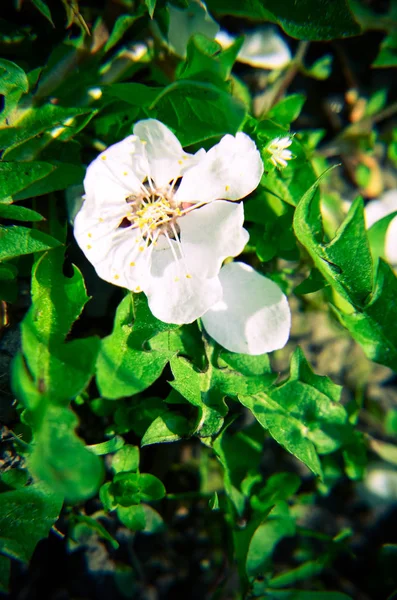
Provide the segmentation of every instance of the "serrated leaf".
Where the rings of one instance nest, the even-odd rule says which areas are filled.
[[[103,467],[99,458],[85,447],[81,439],[77,437],[74,431],[77,424],[77,418],[69,409],[57,406],[47,406],[41,424],[36,423],[35,434],[35,443],[29,459],[29,466],[32,472],[68,501],[74,503],[87,499],[96,493],[103,477]]]
[[[174,353],[169,351],[147,351],[142,349],[142,331],[134,328],[133,300],[132,294],[128,294],[119,305],[116,314],[113,332],[102,340],[97,362],[97,383],[102,396],[109,399],[114,399],[135,394],[149,387],[161,374],[165,366]]]
[[[30,486],[0,494],[0,543],[1,553],[24,562],[29,561],[36,545],[41,539],[47,536],[51,527],[58,517],[62,504],[62,497],[40,484],[35,484]]]
[[[321,466],[313,443],[307,437],[306,427],[298,420],[289,414],[288,410],[286,410],[270,397],[262,392],[254,397],[252,396],[240,396],[241,403],[249,409],[257,420],[281,446],[300,460],[316,475],[322,476]]]
[[[309,253],[318,269],[330,285],[342,296],[356,306],[363,306],[371,293],[373,284],[372,261],[364,222],[363,201],[359,198],[353,203],[345,220],[339,228],[334,238],[329,242],[325,242],[319,205],[318,180],[303,196],[296,209],[294,217],[294,228],[297,238]]]
[[[397,279],[390,266],[381,259],[378,265],[374,291],[367,303],[362,310],[356,310],[351,313],[345,313],[335,307],[333,309],[341,322],[349,331],[353,337],[362,347],[368,358],[385,365],[397,371],[397,326],[395,316],[395,300],[397,293]]]

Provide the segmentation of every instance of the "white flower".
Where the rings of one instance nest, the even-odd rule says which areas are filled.
[[[281,137],[276,138],[269,143],[267,147],[267,151],[271,154],[270,160],[274,166],[286,167],[288,162],[292,157],[292,152],[287,149],[291,144],[293,140],[287,136],[286,137],[280,138]]]
[[[243,198],[257,187],[263,172],[263,164],[254,142],[241,131],[236,136],[226,135],[206,153],[202,148],[194,155],[186,153],[173,133],[158,120],[149,119],[137,122],[132,135],[105,150],[89,165],[84,182],[85,200],[75,219],[74,232],[77,242],[102,279],[136,292],[145,291],[153,314],[162,321],[179,324],[192,322],[222,299],[222,286],[218,275],[224,259],[241,253],[250,236],[243,227],[244,215],[242,203],[228,202]]]
[[[370,201],[365,207],[364,214],[367,228],[369,228],[376,222],[393,212],[397,211],[397,189],[386,191],[378,200]],[[393,265],[397,265],[397,216],[392,219],[387,229],[385,240],[385,258]]]
[[[248,64],[254,67],[265,69],[281,69],[288,65],[291,60],[291,54],[288,46],[273,27],[268,27],[255,30],[251,33],[246,34],[244,42],[238,54],[237,61]],[[233,44],[236,38],[222,30],[214,37],[223,48],[228,48]]]
[[[291,315],[287,299],[276,284],[258,273],[251,267],[243,263],[235,262],[223,265],[219,277],[223,290],[223,299],[210,308],[202,317],[203,324],[208,334],[224,347],[233,352],[255,355],[263,354],[283,347],[288,340],[291,323]]]

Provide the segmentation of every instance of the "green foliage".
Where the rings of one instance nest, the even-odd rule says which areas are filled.
[[[3,451],[0,480],[0,592],[8,593],[12,560],[28,564],[39,541],[46,537],[63,510],[56,532],[71,552],[102,551],[108,584],[113,577],[116,594],[144,596],[146,577],[159,569],[172,590],[185,583],[184,573],[197,573],[197,594],[234,599],[345,600],[351,595],[392,597],[396,550],[392,538],[382,532],[382,548],[371,547],[372,573],[351,582],[350,573],[362,572],[361,552],[353,556],[358,530],[363,553],[368,550],[359,505],[370,522],[373,505],[389,508],[395,499],[397,418],[391,369],[397,372],[396,265],[387,262],[386,241],[396,210],[366,228],[365,204],[396,185],[393,168],[397,163],[397,131],[393,125],[392,68],[396,66],[396,3],[392,1],[385,12],[360,0],[249,0],[210,0],[204,5],[183,0],[172,0],[185,46],[176,51],[171,39],[172,8],[165,0],[109,1],[106,6],[93,2],[31,0],[14,4],[0,24],[0,164],[0,389]],[[80,202],[87,165],[108,146],[130,135],[137,120],[157,118],[172,130],[189,153],[208,150],[226,134],[247,133],[257,145],[265,169],[259,186],[242,201],[249,242],[239,259],[278,284],[290,301],[293,329],[288,345],[271,355],[250,356],[226,351],[209,338],[200,321],[183,326],[164,323],[152,316],[145,296],[104,284],[90,268],[76,244],[70,225],[76,211],[65,207],[65,196]],[[282,37],[269,52],[275,55],[283,40],[294,53],[282,66],[264,70],[238,60],[258,25],[265,48],[274,32]],[[364,72],[376,55],[372,66],[385,69],[381,90]],[[357,35],[354,44],[371,46],[370,58],[352,55],[349,37]],[[216,28],[233,35],[227,48],[214,39]],[[157,561],[157,548],[167,548],[167,562]],[[336,559],[341,572],[330,589]],[[348,82],[345,89],[333,90],[334,81]],[[142,542],[146,534],[157,534],[152,543]],[[316,40],[329,43],[326,55]],[[108,203],[118,199],[106,189]],[[378,527],[374,517],[370,534]]]

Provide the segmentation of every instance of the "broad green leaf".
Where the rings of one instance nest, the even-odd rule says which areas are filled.
[[[75,503],[87,499],[97,492],[103,476],[103,467],[99,458],[85,447],[81,439],[77,437],[74,431],[77,425],[77,419],[73,412],[66,408],[48,405],[44,413],[40,424],[36,424],[33,451],[29,458],[29,467],[34,474],[49,485],[55,491],[65,497],[66,502]]]
[[[108,454],[119,451],[124,445],[124,439],[120,436],[116,436],[108,440],[97,444],[86,446],[90,451],[99,456]]]
[[[288,125],[297,119],[307,98],[302,94],[291,94],[277,103],[266,115],[266,117],[273,120],[282,125]]]
[[[249,409],[257,420],[281,446],[300,460],[316,475],[322,475],[321,465],[313,443],[307,437],[307,430],[306,426],[293,416],[269,396],[263,392],[254,396],[240,396],[241,403]]]
[[[17,206],[10,204],[0,204],[0,218],[8,219],[12,220],[25,221],[35,222],[40,221],[44,219],[44,217],[35,211],[24,207]]]
[[[285,586],[290,586],[304,580],[315,577],[321,573],[330,561],[330,557],[325,554],[325,555],[318,557],[314,560],[307,561],[295,568],[274,577],[270,581],[270,586],[273,588],[281,588]]]
[[[365,304],[372,290],[373,277],[372,272],[372,261],[364,222],[363,201],[359,198],[353,203],[345,220],[339,228],[334,238],[329,242],[325,242],[319,205],[318,180],[303,196],[296,209],[294,219],[294,229],[298,239],[309,253],[318,269],[330,285],[343,297],[356,306],[361,307]]]
[[[15,201],[23,200],[25,199],[43,195],[52,192],[66,189],[72,185],[81,184],[84,178],[85,170],[81,165],[55,162],[51,164],[53,170],[46,176],[28,186],[20,192],[13,196]]]
[[[164,486],[160,479],[149,473],[144,473],[139,475],[139,490],[140,498],[142,502],[149,502],[161,499],[166,495],[166,491]]]
[[[248,576],[253,576],[262,575],[269,567],[272,554],[278,542],[285,537],[289,537],[294,535],[296,530],[295,521],[289,514],[287,503],[281,503],[271,510],[265,522],[259,525],[252,537],[249,546],[246,561],[246,570]]]
[[[112,462],[112,468],[115,473],[119,473],[129,471],[138,471],[139,467],[139,448],[136,446],[126,445],[118,451],[114,456]]]
[[[132,293],[128,294],[120,304],[117,310],[113,332],[102,340],[97,362],[97,383],[102,396],[109,399],[114,399],[135,394],[149,387],[161,374],[165,366],[174,353],[169,351],[147,351],[142,348],[143,339],[138,326],[135,331]],[[175,326],[169,325],[170,330]],[[140,327],[144,329],[144,322]]]
[[[59,246],[60,242],[54,238],[36,229],[32,229],[21,226],[16,226],[0,226],[0,260],[7,260],[19,256],[36,252],[41,252]]]
[[[112,97],[117,98],[134,106],[145,107],[149,107],[157,98],[162,92],[164,88],[160,87],[151,87],[138,83],[133,82],[129,83],[118,83],[110,85],[105,88],[105,95]]]
[[[279,24],[284,30],[288,34],[299,39],[316,40],[325,40],[356,35],[360,32],[360,28],[353,16],[346,0],[335,0],[331,3],[327,0],[301,0],[297,2],[290,0],[282,2],[278,0],[250,0],[250,2],[242,2],[238,0],[209,0],[206,4],[213,13],[233,15],[239,17],[245,17],[257,20],[271,21]]]
[[[6,555],[24,562],[28,562],[38,542],[47,536],[51,527],[58,517],[62,506],[62,497],[40,484],[37,484],[6,492],[0,494],[0,552]]]
[[[397,292],[397,279],[390,266],[381,259],[378,265],[374,292],[369,298],[367,303],[362,310],[358,309],[351,313],[345,313],[335,307],[333,309],[341,322],[349,331],[355,340],[362,346],[365,353],[370,359],[385,365],[397,371],[397,326],[395,316],[395,300]]]
[[[180,80],[169,85],[164,90],[155,100],[150,107],[150,112],[173,130],[183,146],[201,142],[207,139],[224,135],[228,133],[235,134],[242,125],[246,112],[245,106],[226,92],[221,90],[213,84],[186,80]]]
[[[123,506],[118,507],[117,512],[118,517],[123,524],[129,529],[133,531],[140,531],[146,528],[146,516],[144,507],[140,504],[134,506],[122,507]]]
[[[10,487],[16,489],[24,487],[28,483],[29,475],[26,469],[17,468],[13,468],[6,471],[0,476],[1,482]]]
[[[253,509],[258,512],[265,514],[268,510],[270,508],[276,505],[280,502],[289,498],[297,492],[301,484],[301,480],[298,476],[292,473],[278,473],[273,475],[268,479],[263,487],[259,487],[258,491],[252,495],[250,503]]]
[[[146,431],[141,441],[141,447],[157,443],[167,443],[176,441],[188,437],[193,433],[193,429],[186,418],[180,415],[170,411],[165,411],[162,414],[155,418]]]
[[[222,51],[220,45],[214,40],[200,34],[195,34],[189,41],[187,48],[187,55],[185,61],[181,63],[177,71],[177,76],[181,81],[186,79],[213,83],[222,89],[228,89],[224,82],[229,78],[232,66],[238,52],[233,57],[230,53],[226,56],[229,60],[225,60],[225,55],[226,51]],[[241,43],[237,45],[241,48]]]
[[[33,161],[28,163],[10,162],[0,162],[0,199],[2,200],[16,196],[21,191],[50,174],[55,168],[55,166],[46,162]]]

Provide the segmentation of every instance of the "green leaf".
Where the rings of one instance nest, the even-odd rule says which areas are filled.
[[[139,448],[135,446],[126,445],[118,451],[114,456],[112,462],[112,468],[115,473],[119,473],[123,472],[138,471],[139,467]]]
[[[44,178],[54,170],[55,166],[45,162],[33,161],[29,163],[9,162],[0,162],[0,199],[2,200],[13,197],[26,188],[35,182]]]
[[[149,14],[150,18],[153,18],[154,11],[156,6],[156,0],[145,0],[145,3],[148,9]]]
[[[372,64],[372,67],[387,68],[393,67],[397,66],[397,31],[393,30],[390,34],[385,37],[381,44],[380,50],[378,55],[375,60]]]
[[[243,480],[249,475],[257,474],[262,454],[263,432],[259,427],[255,430],[253,426],[246,432],[242,432],[232,435],[228,432],[229,423],[215,439],[212,443],[212,447],[223,468],[224,474],[224,483],[225,491],[236,511],[237,515],[242,516],[245,510],[246,496],[242,488]]]
[[[72,185],[81,184],[84,178],[85,170],[81,165],[54,162],[51,165],[53,169],[48,175],[33,183],[13,196],[15,201],[23,200],[29,198],[43,195],[52,192],[66,189]]]
[[[117,451],[124,446],[124,439],[120,436],[116,436],[108,440],[97,444],[86,446],[89,450],[98,456],[109,454]]]
[[[155,418],[146,431],[141,441],[141,447],[157,443],[167,443],[179,440],[188,437],[192,434],[192,427],[186,418],[180,415],[170,411],[165,411],[162,414]]]
[[[177,73],[178,80],[184,80],[188,79],[213,83],[222,89],[228,89],[224,82],[229,78],[232,66],[238,52],[233,55],[229,51],[222,51],[220,45],[215,41],[201,34],[196,34],[188,41],[186,60],[180,64]],[[242,43],[238,43],[238,49],[241,48]]]
[[[28,472],[24,469],[18,468],[13,468],[7,471],[6,471],[0,476],[1,482],[10,487],[16,489],[24,487],[27,483],[29,476]]]
[[[142,347],[142,334],[139,330],[139,326],[135,329],[132,293],[128,294],[119,305],[116,314],[113,332],[102,340],[97,362],[97,383],[102,396],[109,399],[114,399],[135,394],[149,387],[161,374],[165,366],[174,353],[167,351],[145,351]],[[173,325],[168,326],[172,329]]]
[[[134,24],[138,17],[139,16],[126,15],[122,15],[117,18],[110,36],[105,45],[104,51],[107,52],[118,43],[129,28]]]
[[[146,525],[146,515],[144,507],[139,504],[134,506],[122,507],[118,507],[117,512],[118,517],[123,524],[129,529],[133,531],[140,531],[145,529]]]
[[[128,83],[118,83],[110,85],[105,88],[105,95],[112,97],[117,98],[134,106],[145,107],[149,107],[157,98],[162,92],[165,89],[161,87],[151,87],[139,83],[132,82]]]
[[[52,237],[36,229],[31,229],[20,226],[0,226],[0,260],[7,260],[19,256],[36,252],[41,252],[61,245],[59,241]]]
[[[13,220],[26,221],[35,222],[40,221],[44,219],[44,217],[35,211],[27,208],[13,205],[0,204],[0,218],[8,219]]]
[[[269,20],[280,25],[286,33],[298,39],[317,40],[325,40],[356,35],[360,33],[360,27],[354,19],[346,0],[335,0],[331,3],[327,0],[301,0],[297,2],[290,0],[282,2],[278,0],[252,0],[248,2],[241,2],[237,0],[210,0],[206,3],[210,11],[220,14],[226,14],[258,20]]]
[[[139,486],[140,477],[139,473],[125,472],[115,474],[110,490],[111,494],[113,495],[116,503],[124,507],[135,505],[140,503],[140,484]]]
[[[25,360],[15,360],[13,372],[13,384],[18,397],[31,409],[35,409],[44,398],[52,403],[67,403],[84,389],[92,376],[99,345],[99,338],[92,337],[73,340],[65,344],[65,339],[73,324],[80,314],[88,298],[81,273],[74,266],[73,277],[65,277],[62,272],[63,264],[63,249],[56,249],[44,255],[33,267],[32,280],[32,306],[22,322],[22,348]]]
[[[269,396],[263,392],[254,396],[240,396],[241,403],[249,409],[257,420],[281,446],[300,460],[316,475],[322,475],[321,466],[313,442],[307,438],[307,428],[297,419],[288,413],[290,412],[281,406]]]
[[[39,478],[47,483],[55,491],[65,497],[67,502],[76,503],[92,496],[97,492],[103,477],[103,467],[99,458],[85,447],[82,441],[76,435],[74,431],[77,425],[77,418],[71,411],[66,408],[55,406],[47,406],[41,423],[36,425],[33,451],[29,458],[29,465],[32,472]]]
[[[29,83],[26,75],[22,68],[14,63],[0,57],[0,94],[5,97],[5,106],[0,115],[0,122],[7,124],[7,120],[18,103],[22,95],[27,93],[29,89]]]
[[[273,120],[282,125],[286,126],[298,118],[299,115],[306,100],[306,97],[302,94],[291,94],[277,103],[267,114],[266,117]]]
[[[260,525],[253,534],[249,545],[246,562],[246,567],[247,575],[253,577],[263,574],[269,567],[272,554],[277,544],[285,537],[289,537],[294,535],[296,530],[295,521],[289,514],[287,503],[281,503],[271,510],[265,522]]]
[[[53,27],[55,27],[54,23],[53,23],[50,10],[46,3],[42,0],[32,0],[33,5],[37,8],[42,15],[50,22]]]
[[[242,124],[246,114],[246,107],[226,92],[221,90],[213,84],[186,80],[182,80],[173,83],[166,87],[153,103],[150,108],[150,113],[168,126],[173,130],[183,146],[185,146],[229,133],[234,134],[238,131]]]
[[[333,309],[340,321],[349,331],[353,337],[362,347],[368,358],[385,365],[396,371],[397,367],[397,328],[394,305],[397,292],[397,279],[390,266],[381,259],[378,265],[374,291],[362,310],[356,310],[351,313],[345,313],[335,307]]]
[[[25,562],[29,561],[38,542],[47,536],[51,527],[58,517],[62,504],[62,498],[38,483],[21,489],[0,493],[0,552],[10,557]]]
[[[298,239],[309,253],[313,260],[315,265],[327,281],[340,295],[353,304],[362,307],[368,298],[372,290],[373,275],[372,270],[372,261],[364,222],[363,201],[359,198],[353,203],[345,220],[339,228],[331,242],[325,242],[319,205],[318,180],[303,196],[296,209],[294,217],[294,229]]]
[[[95,110],[91,108],[67,108],[48,103],[41,107],[37,107],[31,108],[22,113],[22,116],[10,126],[0,129],[0,148],[5,149],[4,157],[13,148],[43,133],[48,132],[58,127],[63,127],[65,131],[75,135],[88,121],[95,114]],[[80,126],[76,125],[74,127],[70,120],[78,118],[76,117],[85,117]],[[53,139],[51,135],[49,141]]]
[[[147,473],[142,473],[139,478],[139,488],[140,498],[142,502],[149,502],[161,499],[166,495],[166,491],[164,486],[160,479],[151,474]]]

